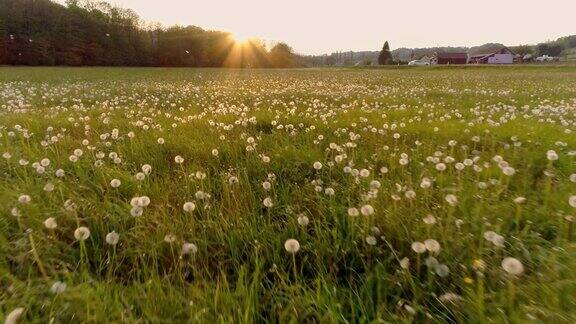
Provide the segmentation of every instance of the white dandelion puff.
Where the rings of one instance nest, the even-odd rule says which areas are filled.
[[[119,234],[114,231],[113,231],[109,233],[108,233],[105,238],[106,243],[110,245],[116,245],[119,241]]]
[[[285,241],[284,246],[285,250],[289,253],[293,254],[297,253],[300,249],[300,243],[295,239],[289,239]]]
[[[83,241],[89,238],[90,234],[90,230],[86,227],[84,226],[80,226],[82,227],[78,227],[74,232],[74,237],[77,239],[75,240]]]
[[[502,260],[501,267],[509,274],[516,276],[522,274],[524,271],[524,267],[522,263],[517,259],[512,257],[507,257]]]

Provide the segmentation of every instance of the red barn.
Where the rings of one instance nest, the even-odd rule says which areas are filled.
[[[436,54],[437,58],[437,64],[467,64],[468,58],[468,54],[466,53],[438,53]]]

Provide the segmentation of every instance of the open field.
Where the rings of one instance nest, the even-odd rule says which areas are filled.
[[[576,323],[576,251],[574,225],[576,214],[576,67],[439,67],[419,69],[263,70],[50,68],[0,68],[0,319],[22,310],[21,319],[32,322],[199,322],[228,323],[275,322],[511,322]]]

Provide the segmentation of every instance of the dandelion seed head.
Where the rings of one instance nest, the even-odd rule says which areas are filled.
[[[80,226],[74,231],[74,235],[75,239],[79,241],[83,241],[89,238],[90,234],[90,230],[86,227],[84,226]]]
[[[113,231],[109,233],[108,233],[105,238],[106,243],[110,245],[117,245],[119,241],[119,234],[114,231]]]
[[[524,271],[524,267],[522,263],[517,259],[512,257],[507,257],[502,260],[501,266],[508,274],[512,275],[517,276],[523,273]]]
[[[300,244],[297,240],[293,239],[289,239],[285,241],[284,246],[285,249],[288,253],[293,254],[297,253],[300,249]]]
[[[185,243],[182,245],[181,254],[184,255],[191,255],[196,254],[198,250],[197,246],[193,243]]]
[[[54,217],[50,217],[46,219],[45,219],[43,223],[46,228],[52,230],[57,228],[57,223],[55,218]]]

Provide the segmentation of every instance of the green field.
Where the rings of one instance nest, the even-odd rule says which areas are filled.
[[[239,323],[272,322],[364,323],[368,322],[473,323],[576,323],[576,101],[576,67],[480,67],[284,70],[45,68],[4,68],[0,69],[0,317],[36,323],[185,322]]]

